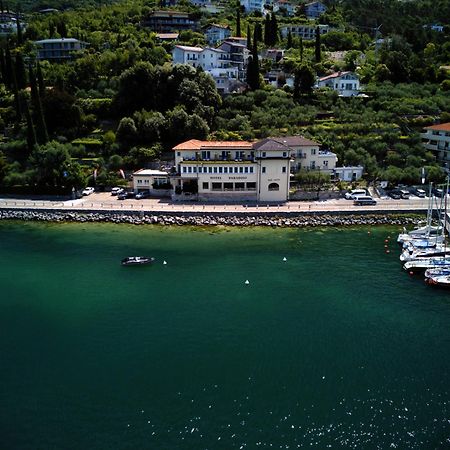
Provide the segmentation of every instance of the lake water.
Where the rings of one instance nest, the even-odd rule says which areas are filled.
[[[105,224],[51,224],[0,222],[0,448],[5,450],[28,449],[246,449],[269,448],[445,449],[450,447],[450,292],[427,287],[421,278],[411,278],[400,268],[395,228],[313,229],[208,229],[145,227]],[[122,267],[119,260],[128,255],[155,256],[154,266]]]

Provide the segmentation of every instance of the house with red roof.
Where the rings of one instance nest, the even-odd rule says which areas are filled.
[[[422,143],[426,149],[432,152],[435,156],[438,163],[450,174],[450,122],[446,123],[429,126],[424,128],[424,132],[421,133]]]
[[[329,88],[337,92],[339,96],[346,97],[357,96],[360,92],[360,84],[358,75],[356,73],[348,71],[342,72],[341,71],[319,78],[318,78],[316,86],[318,88]]]

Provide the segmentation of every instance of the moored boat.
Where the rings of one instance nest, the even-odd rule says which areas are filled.
[[[450,265],[450,257],[441,257],[437,258],[425,258],[406,262],[403,267],[406,271],[411,272],[418,272],[425,271],[426,269],[443,267]]]
[[[154,262],[155,258],[142,256],[131,256],[121,260],[121,264],[125,266],[138,265],[143,265],[150,264]]]
[[[418,249],[412,246],[404,249],[400,256],[400,261],[403,262],[411,261],[424,258],[429,258],[450,256],[450,248],[443,244],[439,244],[435,247],[428,248]]]
[[[450,264],[449,266],[445,266],[437,268],[431,268],[426,270],[425,273],[425,278],[429,278],[437,276],[443,276],[447,275],[450,276]]]
[[[425,281],[428,284],[433,286],[437,286],[446,288],[450,288],[450,276],[448,275],[440,275],[438,276],[434,276],[426,278]]]

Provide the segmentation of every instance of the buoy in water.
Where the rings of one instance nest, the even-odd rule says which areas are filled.
[[[411,271],[408,273],[412,276],[414,273],[415,272]]]
[[[286,256],[285,258],[284,256],[283,261],[286,262],[287,260]]]
[[[245,283],[247,285],[251,284],[250,283],[249,280],[246,280]]]
[[[163,265],[167,265],[167,263],[164,259],[163,264]]]
[[[384,242],[387,243],[390,241],[387,239],[386,238]]]
[[[387,255],[389,252],[390,254],[390,250],[386,250]]]

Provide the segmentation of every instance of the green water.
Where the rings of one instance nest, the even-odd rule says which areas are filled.
[[[0,222],[0,449],[164,449],[355,448],[444,449],[450,446],[450,293],[425,286],[421,278],[411,278],[401,270],[396,244],[389,242],[390,254],[385,253],[384,239],[395,236],[396,228],[369,228],[308,230],[235,229],[209,230],[109,225],[60,225]],[[120,258],[137,254],[153,256],[158,260],[152,267],[120,267]]]

